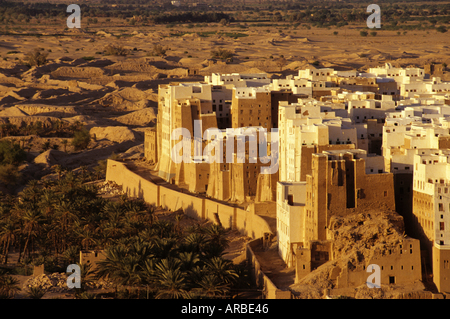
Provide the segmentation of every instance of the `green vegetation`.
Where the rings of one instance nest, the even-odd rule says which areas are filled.
[[[48,53],[46,52],[42,52],[42,50],[38,48],[36,48],[31,52],[27,53],[24,58],[24,63],[29,66],[31,67],[35,66],[39,66],[43,65],[47,63],[47,59]]]
[[[137,0],[130,2],[123,0],[109,0],[101,3],[81,3],[81,9],[88,25],[111,24],[149,26],[155,24],[163,24],[170,29],[180,24],[188,24],[187,28],[203,27],[210,23],[214,23],[222,27],[236,27],[242,29],[250,27],[285,27],[289,25],[294,28],[302,27],[308,29],[312,27],[325,28],[335,27],[339,28],[347,25],[358,24],[364,24],[369,14],[366,11],[368,4],[357,0],[316,2],[312,1],[277,2],[269,1],[261,3],[245,3],[239,4],[223,2],[210,2],[207,11],[202,7],[174,7],[167,3],[159,2],[153,3],[143,0]],[[437,25],[447,25],[450,21],[450,3],[429,1],[405,0],[403,4],[390,0],[381,0],[377,2],[382,8],[382,30],[430,30],[435,29]],[[61,25],[67,17],[65,13],[66,5],[62,4],[38,2],[9,2],[3,1],[0,7],[0,24],[14,26],[4,31],[3,34],[13,34],[8,31],[24,30],[23,26],[29,25],[28,31],[33,31],[35,24],[48,25]],[[53,36],[62,34],[46,34],[30,33],[26,36]],[[115,7],[109,5],[113,3],[122,5]]]
[[[223,33],[223,35],[236,39],[237,39],[241,37],[247,37],[248,35],[249,34],[242,33],[226,32],[227,33]]]
[[[84,265],[81,270],[82,283],[106,277],[116,285],[118,291],[115,297],[126,298],[208,298],[233,297],[239,293],[237,289],[248,289],[248,273],[243,265],[235,265],[222,257],[228,243],[226,230],[218,225],[188,227],[183,229],[179,224],[184,215],[180,213],[173,222],[158,220],[153,208],[140,199],[133,200],[123,196],[116,202],[99,197],[95,185],[85,185],[90,173],[66,171],[60,167],[54,167],[60,174],[58,180],[30,181],[18,197],[0,195],[0,245],[5,248],[0,252],[0,263],[6,263],[10,250],[14,247],[19,253],[18,265],[43,264],[49,272],[64,272],[68,264],[78,262],[80,250],[105,249],[106,256],[95,272]],[[91,298],[87,284],[75,290],[79,298]],[[0,294],[12,294],[12,286],[7,287],[0,276]],[[29,291],[31,297],[40,298],[43,291]]]
[[[16,165],[8,164],[4,165],[0,165],[0,182],[6,185],[6,186],[15,185],[19,182],[22,176],[18,169]]]
[[[363,30],[364,31],[360,31],[360,35],[364,37],[366,37],[368,34],[368,32]]]
[[[42,288],[38,287],[29,287],[27,291],[28,296],[32,299],[42,299],[42,297],[46,294],[46,290]]]
[[[151,56],[159,56],[164,57],[168,48],[158,44],[154,44],[152,50],[149,54]]]
[[[76,151],[86,149],[89,144],[91,137],[88,130],[83,128],[74,132],[74,136],[72,140],[72,145]]]
[[[217,48],[219,49],[213,50],[211,52],[211,58],[216,59],[221,59],[223,60],[230,59],[233,57],[233,53],[231,51],[221,48]]]
[[[106,250],[106,259],[98,263],[99,267],[98,274],[100,278],[108,277],[117,285],[122,285],[138,287],[143,286],[151,287],[149,292],[152,298],[160,299],[199,298],[212,298],[229,295],[234,287],[236,289],[245,276],[238,277],[244,271],[231,262],[220,257],[228,244],[226,237],[226,232],[222,227],[215,225],[204,227],[193,227],[183,233],[177,224],[163,221],[155,221],[150,228],[136,236],[109,246]],[[133,269],[132,274],[127,270]]]
[[[116,45],[110,44],[104,48],[104,54],[106,55],[125,56],[129,53],[127,49],[120,45]]]
[[[0,182],[8,187],[15,185],[20,181],[22,176],[18,169],[18,165],[26,160],[26,152],[19,146],[21,145],[9,140],[0,140]]]
[[[1,141],[0,142],[0,165],[18,165],[26,159],[26,155],[25,151],[21,148],[19,144],[13,142],[8,140],[3,140]]]
[[[16,292],[20,290],[19,284],[19,280],[14,278],[10,275],[5,273],[1,270],[0,271],[0,299],[12,299],[15,295]]]

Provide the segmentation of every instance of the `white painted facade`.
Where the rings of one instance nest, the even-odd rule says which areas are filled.
[[[434,214],[430,213],[430,216],[424,216],[424,220],[418,220],[427,233],[427,221],[431,219],[433,226],[432,233],[432,239],[435,244],[450,247],[450,150],[424,150],[421,154],[414,155],[414,171],[413,190],[422,193],[433,196],[434,200],[433,205]]]
[[[306,182],[283,182],[281,181],[277,183],[277,234],[278,252],[282,259],[287,263],[288,267],[294,266],[295,262],[291,255],[291,244],[303,242],[304,236],[300,231],[303,229],[302,224],[304,221],[304,212],[306,200]]]
[[[211,76],[205,76],[204,80],[206,83],[214,85],[232,85],[235,87],[262,86],[267,85],[271,83],[270,79],[266,73],[252,73],[244,74],[236,73],[226,74],[212,73]]]

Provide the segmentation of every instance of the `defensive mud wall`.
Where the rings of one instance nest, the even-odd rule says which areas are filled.
[[[162,185],[158,185],[133,172],[127,168],[126,163],[110,160],[108,160],[107,165],[106,181],[112,181],[122,186],[122,190],[130,197],[140,198],[157,207],[161,206],[164,209],[174,211],[182,209],[187,216],[197,219],[208,219],[215,222],[220,221],[223,227],[238,230],[243,234],[254,239],[263,237],[265,233],[273,233],[267,221],[255,213],[254,207],[250,206],[248,211],[246,210],[221,203],[216,201],[171,189]]]
[[[252,281],[256,284],[258,288],[262,289],[262,293],[265,299],[291,299],[291,293],[289,290],[285,291],[278,289],[276,286],[267,276],[262,270],[259,262],[253,250],[263,245],[263,238],[259,238],[246,243],[246,250],[247,260],[252,264],[252,269],[250,274]]]

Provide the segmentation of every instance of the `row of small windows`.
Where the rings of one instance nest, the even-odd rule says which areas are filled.
[[[281,84],[277,85],[280,87],[291,87],[291,85],[289,84],[284,84],[286,85]],[[300,85],[296,84],[293,86],[298,87],[306,87],[306,84]],[[319,86],[322,87],[322,84]]]

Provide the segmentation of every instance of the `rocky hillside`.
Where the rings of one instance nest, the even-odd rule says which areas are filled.
[[[362,213],[355,214],[344,217],[332,217],[330,231],[333,242],[333,259],[322,265],[290,287],[292,291],[298,298],[307,299],[325,298],[331,289],[335,288],[336,269],[343,269],[347,267],[353,269],[364,266],[375,254],[386,255],[390,249],[394,249],[406,237],[403,225],[403,218],[395,212],[370,211]],[[405,298],[415,295],[423,298],[431,293],[424,291],[425,287],[421,282],[415,282],[408,286],[383,286],[379,289],[369,289],[365,284],[349,289],[349,294],[356,298]]]

